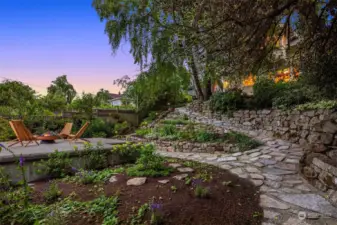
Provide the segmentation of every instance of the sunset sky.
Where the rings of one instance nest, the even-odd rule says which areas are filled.
[[[29,85],[41,93],[45,93],[47,88],[56,77],[65,74],[78,92],[95,92],[101,88],[107,89],[112,92],[118,92],[119,88],[113,86],[113,80],[126,75],[135,76],[139,71],[139,65],[134,65],[132,57],[129,52],[129,46],[126,42],[120,49],[116,55],[112,55],[111,49],[108,43],[108,38],[104,33],[104,23],[100,22],[99,17],[91,6],[92,0],[0,0],[0,81],[6,78],[21,81]]]

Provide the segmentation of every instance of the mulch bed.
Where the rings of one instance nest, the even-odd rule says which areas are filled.
[[[117,175],[118,181],[114,183],[110,183],[104,184],[104,191],[107,196],[112,196],[119,192],[119,198],[118,217],[122,224],[128,224],[127,221],[131,216],[135,214],[140,206],[151,201],[161,204],[164,215],[164,225],[258,225],[262,223],[263,215],[263,211],[259,204],[259,194],[258,190],[253,184],[234,175],[228,172],[211,166],[207,168],[212,175],[213,179],[209,182],[203,183],[203,186],[210,188],[210,197],[203,199],[195,197],[192,185],[186,185],[184,180],[181,181],[171,178],[176,175],[181,173],[172,173],[170,177],[148,178],[146,184],[139,186],[127,186],[126,181],[130,178],[123,174]],[[88,185],[83,185],[71,183],[64,183],[60,182],[59,185],[63,192],[63,197],[67,196],[71,193],[76,193],[79,201],[89,201],[95,199],[100,194],[96,192],[98,187],[92,184]],[[69,225],[97,225],[102,223],[101,218],[91,218],[84,215],[71,215],[68,222]],[[35,191],[33,197],[34,203],[43,203],[42,193],[49,186],[47,181],[35,182]],[[170,179],[169,184],[160,184],[157,180]],[[223,184],[223,181],[232,181],[231,185],[227,186]],[[144,224],[149,224],[150,215],[147,215]],[[197,168],[194,173],[189,173],[191,177],[199,172]],[[175,193],[171,190],[171,186],[175,186],[177,190]]]

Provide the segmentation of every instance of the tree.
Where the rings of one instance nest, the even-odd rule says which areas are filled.
[[[85,93],[83,92],[81,97],[76,98],[72,103],[71,107],[74,109],[75,109],[82,113],[90,120],[92,120],[94,117],[94,107],[98,106],[99,104],[99,102],[94,94],[89,93]]]
[[[131,80],[128,76],[125,76],[121,79],[116,80],[115,84],[119,85],[125,89],[123,96],[127,101],[131,101],[134,105],[135,104],[138,110],[143,110],[147,111],[154,108],[159,108],[165,106],[169,103],[173,105],[182,101],[183,101],[183,95],[186,91],[188,87],[190,77],[188,72],[186,68],[182,67],[172,75],[172,71],[169,67],[171,66],[163,63],[162,66],[155,64],[150,67],[148,71],[140,73],[135,80]]]
[[[96,99],[99,105],[109,104],[108,103],[108,101],[110,97],[110,94],[108,90],[104,90],[103,88],[99,90],[96,94]]]
[[[36,93],[30,86],[26,85],[21,82],[16,81],[4,80],[0,85],[0,104],[1,106],[9,108],[12,114],[18,115],[22,117],[28,114],[34,114],[38,112],[37,98]]]
[[[57,77],[55,81],[52,81],[52,84],[47,88],[48,95],[56,95],[63,96],[65,99],[67,104],[70,104],[75,97],[77,93],[72,84],[69,83],[67,79],[67,75],[64,75]]]

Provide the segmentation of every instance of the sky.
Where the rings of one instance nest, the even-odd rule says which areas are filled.
[[[114,85],[112,81],[125,75],[133,76],[139,73],[139,66],[134,64],[133,58],[129,51],[130,47],[128,43],[124,43],[116,54],[112,54],[108,38],[104,31],[105,24],[101,22],[95,10],[91,5],[92,0],[0,0],[0,81],[6,78],[24,82],[42,94],[46,94],[46,89],[55,78],[64,74],[68,76],[68,81],[73,84],[78,93],[85,92],[95,93],[102,88],[106,89],[113,93],[117,93],[120,89]]]

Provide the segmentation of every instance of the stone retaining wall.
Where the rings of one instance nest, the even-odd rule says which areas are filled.
[[[168,141],[159,140],[155,141],[158,150],[165,151],[173,152],[196,153],[209,153],[213,154],[217,152],[227,152],[225,153],[232,152],[236,152],[237,148],[232,144],[226,143],[221,143],[217,142],[213,143],[201,143],[182,141]]]
[[[190,104],[188,108],[190,111],[197,112],[211,119],[221,120],[227,122],[232,126],[248,130],[255,130],[262,131],[269,136],[271,136],[299,144],[315,152],[324,152],[328,150],[333,146],[337,146],[337,112],[334,110],[322,110],[302,111],[292,110],[294,111],[271,110],[241,110],[234,112],[232,117],[230,117],[216,113],[212,113],[209,109],[208,104],[197,101]]]
[[[315,186],[322,191],[326,191],[332,189],[337,190],[337,110],[319,110],[301,111],[293,110],[285,111],[273,109],[271,110],[241,110],[234,112],[231,117],[217,113],[212,113],[208,106],[208,102],[192,102],[187,108],[191,112],[198,112],[201,117],[196,116],[194,119],[209,122],[216,120],[222,121],[223,126],[227,125],[248,131],[258,131],[267,135],[302,145],[306,151],[300,163],[300,168],[303,175]]]

